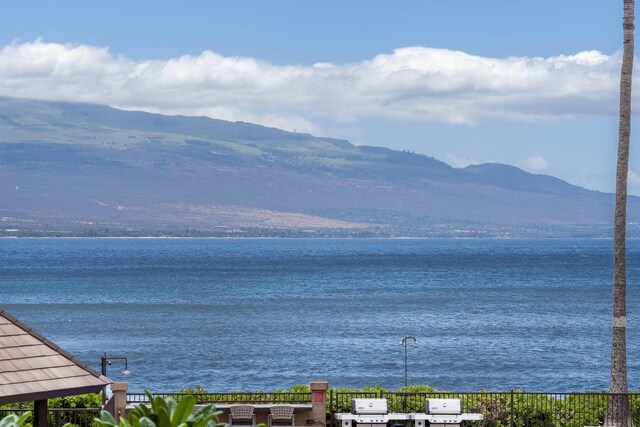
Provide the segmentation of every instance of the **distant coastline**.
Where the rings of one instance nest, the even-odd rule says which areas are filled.
[[[612,239],[611,226],[550,226],[548,227],[498,227],[426,230],[419,234],[406,230],[382,229],[316,229],[312,230],[284,229],[259,229],[205,230],[190,229],[182,230],[144,229],[138,230],[111,228],[67,230],[63,229],[48,230],[28,229],[0,229],[0,238],[144,238],[148,239],[159,238],[212,238],[229,239],[258,238],[308,238],[365,239],[369,238],[396,239],[530,239],[534,238],[551,239]],[[628,238],[640,238],[640,228],[630,224],[628,231]]]

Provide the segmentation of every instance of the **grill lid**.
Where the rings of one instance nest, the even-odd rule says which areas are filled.
[[[387,399],[377,398],[372,398],[368,399],[364,398],[352,398],[351,402],[352,410],[353,414],[363,415],[367,415],[371,414],[375,415],[382,414],[387,414]]]
[[[433,414],[456,415],[462,413],[461,407],[461,403],[460,399],[451,399],[433,398],[429,398],[425,400],[425,410],[427,414]]]

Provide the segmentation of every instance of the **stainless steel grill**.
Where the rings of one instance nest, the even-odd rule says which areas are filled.
[[[351,414],[355,416],[353,420],[354,424],[359,427],[385,427],[389,420],[388,412],[387,399],[377,398],[368,399],[358,398],[353,398],[351,402]]]
[[[460,427],[463,421],[483,421],[483,414],[462,413],[460,399],[425,399],[425,413],[388,413],[387,399],[371,398],[372,399],[354,398],[351,402],[351,413],[336,413],[336,418],[341,421],[341,427],[385,427],[391,421],[415,421],[415,427]]]
[[[483,421],[483,415],[472,413],[462,413],[462,409],[460,399],[443,399],[431,398],[425,400],[425,414],[412,414],[415,421],[415,427],[460,427],[463,421]]]
[[[388,413],[387,399],[377,398],[366,399],[362,398],[353,398],[351,401],[351,413],[342,413],[336,414],[337,419],[341,421],[342,427],[385,427],[389,421],[407,421],[411,419],[411,415],[403,413]]]

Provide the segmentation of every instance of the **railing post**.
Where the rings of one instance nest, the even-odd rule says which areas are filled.
[[[114,403],[113,407],[115,412],[112,414],[117,421],[119,421],[121,417],[126,417],[127,394],[128,384],[127,382],[113,382],[110,387],[113,395]]]
[[[318,424],[322,426],[326,426],[326,415],[327,411],[326,394],[328,387],[328,381],[310,381],[311,399],[312,408],[311,415],[313,424]]]
[[[329,421],[331,426],[332,427],[336,424],[334,423],[335,417],[335,403],[333,390],[329,390],[329,411],[330,417]]]
[[[34,406],[33,425],[36,427],[48,427],[48,402],[46,398],[42,400],[38,400],[34,402]]]
[[[514,390],[512,389],[510,393],[510,426],[513,427],[514,425],[515,420],[514,401]]]

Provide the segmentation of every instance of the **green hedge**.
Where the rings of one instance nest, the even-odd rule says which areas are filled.
[[[420,413],[425,411],[425,398],[457,398],[461,400],[463,412],[472,413],[482,413],[484,417],[483,427],[503,427],[513,425],[519,427],[579,427],[603,425],[609,399],[605,392],[579,393],[557,395],[525,392],[517,390],[510,392],[495,393],[485,392],[456,394],[420,386],[413,386],[394,391],[388,391],[381,387],[372,387],[360,389],[333,389],[333,402],[327,402],[335,413],[350,411],[350,401],[352,397],[381,397],[388,398],[388,412]],[[640,425],[640,393],[632,392],[629,396],[631,410],[635,425]],[[363,394],[372,393],[368,396]]]
[[[432,397],[461,398],[464,412],[478,412],[484,415],[484,427],[503,427],[513,425],[519,427],[578,427],[602,425],[605,417],[608,402],[605,392],[578,393],[562,395],[534,394],[516,390],[512,392],[492,393],[487,392],[456,394],[436,390],[427,386],[411,386],[402,389],[391,391],[379,386],[359,388],[332,388],[327,391],[327,399],[328,411],[338,412],[350,412],[351,397],[363,397],[364,392],[370,397],[384,397],[388,399],[388,412],[424,412],[424,398]],[[53,399],[49,401],[50,408],[99,408],[102,402],[100,394],[89,394]],[[278,393],[288,393],[309,392],[309,385],[297,385],[287,389],[273,390],[264,402],[278,402]],[[635,425],[640,425],[640,393],[633,392],[629,395],[632,414]],[[33,402],[27,402],[19,405],[0,405],[0,413],[11,411],[19,412],[33,408]],[[200,386],[181,389],[179,393],[193,394],[205,398],[209,392]],[[224,396],[226,400],[244,401],[255,397],[250,394],[238,392]]]

